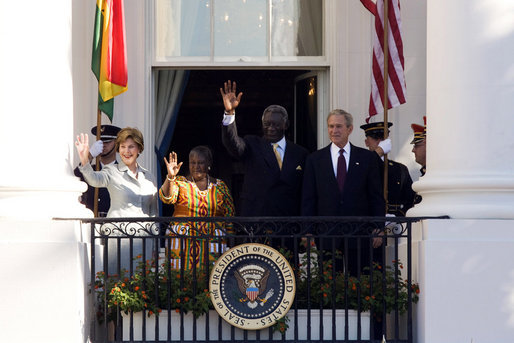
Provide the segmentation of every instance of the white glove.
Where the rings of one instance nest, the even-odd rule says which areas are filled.
[[[386,221],[385,223],[385,227],[393,228],[392,227],[396,224],[393,222]],[[397,217],[394,214],[386,213],[385,216],[388,217]]]
[[[385,225],[386,229],[390,229],[392,233],[397,235],[402,233],[402,226],[400,223],[392,222],[385,222]],[[386,217],[397,217],[393,214],[392,214],[386,213]]]
[[[380,141],[378,145],[383,150],[384,154],[388,154],[391,150],[392,144],[391,145],[391,141],[388,137],[387,139]]]
[[[99,140],[98,140],[91,146],[90,151],[90,153],[93,158],[95,158],[102,153],[103,149],[103,141]]]

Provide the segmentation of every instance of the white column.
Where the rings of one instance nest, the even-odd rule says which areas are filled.
[[[2,280],[0,284],[0,342],[85,342],[88,332],[86,310],[87,259],[85,237],[77,222],[53,221],[52,217],[83,217],[92,215],[77,199],[86,186],[72,175],[73,132],[72,41],[72,1],[47,2],[38,0],[29,0],[22,3],[14,1],[0,2],[0,91],[0,142],[3,162],[0,168],[0,272]]]
[[[512,342],[514,335],[514,275],[512,265],[512,259],[514,248],[514,220],[473,219],[430,219],[414,225],[414,237],[420,236],[422,240],[414,244],[413,253],[414,263],[418,264],[417,269],[413,274],[413,279],[420,284],[420,300],[414,308],[415,314],[415,343],[480,342]]]
[[[77,199],[86,186],[72,174],[73,134],[73,107],[71,29],[71,3],[62,1],[53,6],[41,1],[31,0],[23,4],[31,10],[23,11],[23,19],[18,15],[20,3],[8,1],[0,3],[0,20],[2,53],[0,57],[0,138],[3,164],[0,170],[0,217],[39,218],[50,218],[60,216],[85,216],[84,207],[79,205]]]
[[[416,308],[416,341],[420,343],[467,342],[511,342],[514,335],[514,277],[512,271],[512,259],[514,248],[514,142],[511,137],[514,102],[514,70],[512,60],[514,52],[514,3],[510,0],[429,0],[427,4],[427,174],[414,184],[414,189],[423,196],[423,201],[408,212],[412,216],[448,215],[453,219],[427,220],[416,226],[420,239],[414,246],[418,263],[414,277],[420,284],[420,301]]]
[[[512,59],[514,52],[514,23],[512,16],[514,5],[511,0],[432,0],[427,2],[427,174],[414,184],[414,189],[423,197],[423,201],[408,213],[412,216],[437,215],[448,215],[454,218],[495,218],[514,219],[514,141],[512,135],[514,100],[514,70]]]

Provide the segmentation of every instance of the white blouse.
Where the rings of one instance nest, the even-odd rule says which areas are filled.
[[[109,164],[99,171],[94,171],[90,164],[79,167],[87,183],[94,187],[107,187],[111,200],[111,205],[106,217],[152,217],[158,215],[157,198],[157,190],[155,177],[147,170],[138,165],[137,170],[137,178],[121,160],[118,164]]]

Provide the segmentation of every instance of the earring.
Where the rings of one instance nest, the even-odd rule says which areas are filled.
[[[208,169],[209,170],[212,168],[209,166]]]

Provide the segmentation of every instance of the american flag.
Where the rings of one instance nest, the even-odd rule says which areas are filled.
[[[403,46],[401,34],[401,29],[400,6],[399,0],[385,0],[389,2],[388,11],[388,19],[389,24],[388,35],[388,109],[394,108],[405,102],[406,89],[404,73],[404,65]],[[379,0],[375,2],[371,0],[361,0],[361,2],[375,17],[375,26],[373,50],[371,90],[369,109],[369,114],[366,120],[367,123],[372,116],[384,112],[384,22],[383,18],[384,14],[384,0]]]

